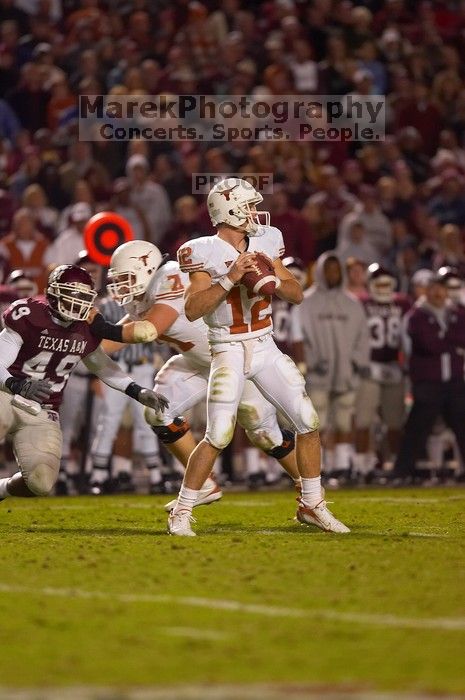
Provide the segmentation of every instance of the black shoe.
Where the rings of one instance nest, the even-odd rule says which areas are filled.
[[[250,490],[258,490],[266,485],[267,485],[265,473],[261,472],[257,472],[248,476],[246,481],[247,485]]]
[[[90,482],[88,491],[89,495],[93,495],[97,496],[104,495],[108,495],[114,493],[114,483],[112,479],[108,479],[102,482]]]
[[[132,480],[132,475],[128,472],[120,472],[115,480],[114,487],[115,492],[120,493],[135,493],[135,486]]]
[[[69,490],[67,478],[61,478],[56,482],[55,487],[55,495],[58,496],[65,496],[69,495]]]

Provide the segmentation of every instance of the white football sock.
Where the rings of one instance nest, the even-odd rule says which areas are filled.
[[[301,478],[302,486],[302,494],[301,498],[305,505],[311,508],[315,507],[322,499],[321,484],[321,476],[311,478]]]
[[[349,443],[339,443],[335,445],[334,456],[334,469],[337,471],[345,471],[350,469],[351,460],[352,452],[352,445]]]
[[[258,449],[253,447],[245,448],[244,452],[247,476],[251,476],[257,474],[261,472],[260,453]]]
[[[0,499],[4,499],[10,495],[7,490],[7,485],[10,479],[10,477],[6,477],[8,478],[4,478],[0,479]]]
[[[161,483],[162,479],[161,468],[158,466],[152,466],[147,468],[149,468],[149,478],[150,484],[155,485]]]
[[[184,510],[191,512],[197,500],[199,494],[198,490],[191,489],[183,485],[182,485],[180,490],[178,496],[177,502],[174,508],[174,511],[177,512]]]

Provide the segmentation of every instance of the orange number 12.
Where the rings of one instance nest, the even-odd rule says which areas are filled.
[[[251,306],[251,318],[250,327],[245,321],[241,298],[240,287],[234,287],[229,293],[225,301],[231,306],[233,323],[229,330],[231,334],[245,333],[262,329],[271,325],[271,318],[268,316],[261,320],[259,318],[260,312],[266,309],[269,305],[270,301],[270,297],[260,298]],[[248,290],[248,296],[250,299],[254,298],[254,293]]]

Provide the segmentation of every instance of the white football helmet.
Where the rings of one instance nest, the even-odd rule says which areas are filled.
[[[270,224],[270,212],[263,211],[259,212],[255,210],[255,206],[263,201],[262,195],[248,182],[242,179],[230,177],[218,182],[211,190],[207,199],[208,212],[213,225],[217,226],[222,223],[226,224],[232,227],[245,230],[249,236],[261,235],[260,226]]]
[[[394,276],[389,271],[382,267],[377,263],[373,263],[368,268],[368,287],[371,295],[376,302],[381,303],[389,303],[393,301],[396,288],[397,288],[397,282]]]
[[[163,262],[164,258],[158,248],[150,242],[139,240],[133,240],[120,245],[114,252],[111,258],[108,278],[107,291],[117,302],[123,305],[133,301],[135,297],[145,293],[153,276]]]

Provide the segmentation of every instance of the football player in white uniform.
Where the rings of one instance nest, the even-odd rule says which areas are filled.
[[[124,307],[126,315],[117,326],[108,323],[99,315],[94,315],[90,330],[99,338],[106,338],[101,347],[110,354],[121,347],[120,342],[139,342],[143,339],[165,342],[181,353],[169,359],[157,374],[155,385],[170,403],[165,412],[146,410],[146,419],[168,450],[186,466],[190,455],[197,444],[183,413],[206,398],[211,359],[207,336],[207,327],[202,318],[190,323],[184,314],[184,294],[188,281],[188,274],[181,271],[176,261],[166,261],[156,246],[146,241],[131,241],[120,246],[113,254],[109,274],[108,292]],[[300,481],[295,462],[294,437],[290,431],[281,431],[277,422],[276,409],[265,399],[251,382],[245,382],[238,410],[238,419],[253,444],[278,460],[294,481]],[[222,492],[208,474],[194,505],[208,504],[221,498]],[[167,504],[168,511],[175,502]]]
[[[252,293],[240,282],[244,274],[254,269],[256,252],[260,252],[268,256],[273,263],[276,276],[276,295],[292,303],[301,303],[303,294],[299,283],[283,265],[280,259],[284,252],[283,238],[279,230],[269,225],[269,212],[257,212],[256,207],[264,198],[248,183],[238,178],[228,178],[214,186],[207,199],[209,214],[218,234],[192,240],[181,246],[177,254],[181,270],[190,273],[190,284],[186,291],[185,306],[186,317],[194,323],[203,317],[207,324],[212,359],[209,379],[207,405],[207,428],[205,437],[191,455],[177,502],[169,516],[168,530],[173,535],[193,536],[191,513],[201,487],[219,453],[232,439],[239,404],[246,379],[250,379],[264,396],[283,414],[297,435],[296,444],[297,465],[302,479],[302,493],[297,512],[298,522],[316,525],[326,531],[345,533],[350,530],[333,516],[322,497],[320,471],[321,456],[318,415],[305,391],[305,380],[292,360],[278,349],[272,338],[271,297]],[[265,225],[261,225],[261,216],[265,216]]]

